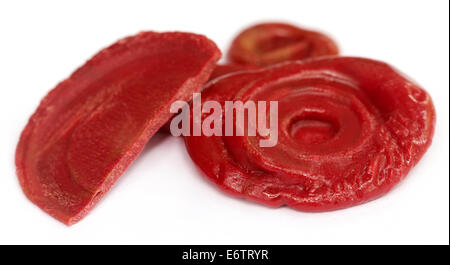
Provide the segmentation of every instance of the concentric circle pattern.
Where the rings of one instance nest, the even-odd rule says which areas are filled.
[[[239,64],[250,65],[269,65],[290,60],[298,60],[322,56],[338,54],[338,48],[334,41],[323,34],[316,32],[299,28],[288,24],[280,23],[266,23],[256,25],[242,31],[234,40],[229,51],[228,56],[231,62]]]
[[[401,75],[386,63],[361,58],[332,57],[300,62],[289,62],[258,70],[241,72],[225,76],[209,83],[202,94],[202,101],[216,100],[224,107],[225,101],[267,101],[267,124],[269,124],[269,101],[278,101],[278,141],[274,147],[260,147],[260,141],[268,138],[258,134],[254,136],[193,136],[185,137],[186,146],[191,157],[205,176],[226,192],[271,206],[287,205],[298,210],[311,211],[322,211],[344,208],[370,200],[383,195],[402,179],[419,160],[430,144],[434,130],[435,114],[431,99],[425,91]],[[209,114],[203,114],[204,120]]]

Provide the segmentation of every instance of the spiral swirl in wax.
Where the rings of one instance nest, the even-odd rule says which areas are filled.
[[[258,134],[254,136],[185,136],[186,147],[193,161],[205,175],[221,189],[233,195],[272,206],[287,205],[298,210],[311,211],[323,211],[343,208],[362,203],[383,195],[399,182],[420,159],[430,144],[434,132],[435,114],[431,98],[424,90],[404,77],[387,64],[363,58],[332,57],[279,64],[260,70],[241,72],[218,79],[207,86],[202,94],[202,101],[215,100],[224,105],[224,101],[278,101],[278,143],[272,147],[259,147],[260,140],[267,137]]]

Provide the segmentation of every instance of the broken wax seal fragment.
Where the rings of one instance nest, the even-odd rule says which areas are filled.
[[[247,102],[278,101],[278,130],[269,132],[278,134],[277,143],[272,147],[260,147],[260,140],[268,138],[258,133],[254,135],[245,132],[244,136],[186,136],[185,141],[187,149],[192,159],[205,176],[227,193],[274,207],[284,205],[303,211],[323,211],[344,208],[374,199],[386,193],[401,180],[420,159],[430,144],[434,132],[435,112],[431,99],[425,91],[385,63],[362,58],[330,57],[275,65],[261,70],[242,72],[226,76],[208,84],[201,95],[201,102],[215,100],[220,102],[223,112],[225,102],[235,101]],[[196,122],[210,118],[204,112]],[[244,125],[235,125],[235,129],[247,125],[248,115]],[[270,123],[269,118],[265,118],[266,123]]]
[[[134,36],[125,38],[102,50],[65,80],[57,85],[42,101],[22,133],[16,152],[16,160],[17,172],[22,189],[29,199],[49,214],[68,225],[75,223],[85,216],[88,212],[103,196],[117,179],[137,156],[150,138],[170,117],[169,109],[172,102],[179,100],[190,101],[194,92],[199,92],[213,70],[220,56],[220,52],[214,43],[204,36],[188,33],[174,32],[166,33],[144,32]]]
[[[292,25],[281,23],[263,23],[248,28],[241,32],[233,41],[228,54],[228,58],[231,62],[239,64],[262,65],[269,65],[290,60],[300,60],[322,56],[333,55],[338,55],[338,48],[334,41],[324,34],[313,31],[302,29]]]

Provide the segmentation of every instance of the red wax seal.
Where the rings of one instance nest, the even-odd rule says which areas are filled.
[[[206,177],[227,193],[271,206],[287,205],[298,210],[311,211],[322,211],[343,208],[365,202],[383,195],[399,182],[420,159],[430,144],[434,132],[435,114],[431,99],[425,91],[385,63],[362,58],[331,57],[312,60],[285,63],[254,71],[242,72],[226,76],[209,83],[202,94],[202,102],[214,100],[222,104],[222,116],[225,116],[224,101],[263,102],[278,101],[278,142],[272,147],[261,147],[260,142],[268,137],[259,134],[239,136],[185,136],[186,147],[192,159]],[[208,113],[202,115],[202,120],[208,117]],[[267,124],[271,115],[267,114]],[[269,113],[269,104],[265,112]]]
[[[231,62],[239,64],[262,65],[268,65],[290,60],[300,60],[308,58],[338,54],[338,50],[337,46],[333,40],[323,34],[313,31],[302,29],[289,24],[277,23],[265,23],[253,26],[240,33],[234,40],[228,53],[228,57]]]
[[[169,109],[172,102],[179,99],[189,101],[192,97],[193,92],[199,92],[213,70],[220,56],[220,52],[214,43],[203,36],[186,33],[164,33],[144,32],[132,37],[125,38],[101,51],[65,80],[56,86],[43,100],[29,121],[21,136],[16,153],[17,173],[23,190],[29,199],[55,218],[69,225],[79,221],[100,199],[142,150],[147,141],[170,117]]]

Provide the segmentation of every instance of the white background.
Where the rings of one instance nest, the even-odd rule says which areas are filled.
[[[122,1],[73,1],[70,5],[65,1],[1,1],[0,6],[0,147],[0,243],[39,244],[81,243],[130,244],[391,244],[449,244],[449,6],[446,0],[422,1],[260,1],[229,1]],[[145,30],[167,31],[171,30],[188,31],[204,34],[215,41],[224,52],[232,38],[240,29],[256,22],[272,20],[291,22],[328,33],[339,43],[343,55],[364,56],[389,62],[421,84],[432,95],[437,113],[437,125],[433,144],[417,167],[413,169],[405,180],[387,195],[373,202],[344,210],[322,213],[303,213],[286,208],[272,209],[230,197],[222,193],[200,175],[189,158],[181,138],[156,136],[150,142],[143,153],[90,214],[78,224],[69,228],[50,217],[26,199],[20,188],[15,174],[14,155],[18,138],[28,119],[46,93],[96,52],[119,38]]]

